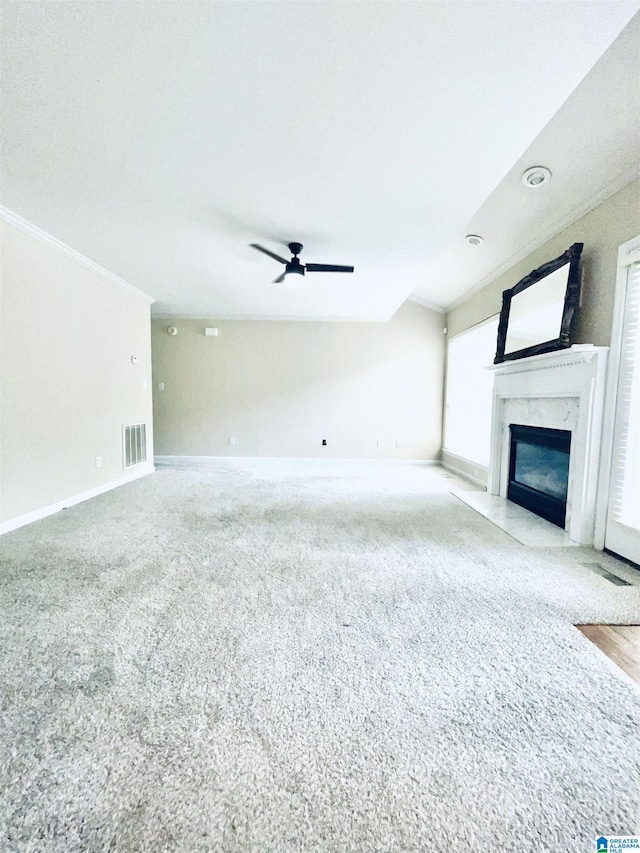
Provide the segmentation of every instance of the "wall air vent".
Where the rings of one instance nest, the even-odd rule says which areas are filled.
[[[146,424],[123,425],[123,450],[124,468],[126,469],[146,461],[147,456],[146,449]]]

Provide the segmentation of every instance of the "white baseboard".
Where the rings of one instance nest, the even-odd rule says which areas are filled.
[[[194,455],[155,455],[155,461],[161,464],[175,460],[190,461],[222,460],[229,461],[237,460],[258,461],[283,461],[306,462],[331,462],[369,463],[374,462],[381,464],[398,465],[412,465],[437,466],[441,464],[440,460],[409,459],[371,458],[336,457],[291,457],[249,456],[236,456],[228,455],[224,456]]]
[[[134,481],[155,471],[154,462],[149,462],[136,466],[136,471],[130,472],[115,480],[47,506],[38,509],[10,520],[0,523],[0,535],[4,534],[21,527],[56,513],[62,510],[92,498],[130,482]]]
[[[481,487],[482,490],[487,490],[487,482],[480,479],[472,475],[462,468],[455,465],[453,461],[446,461],[443,459],[441,463],[442,467],[458,476],[471,482]],[[475,468],[480,469],[486,472],[486,467],[473,463],[469,463],[475,465]],[[453,454],[447,454],[450,456],[456,456]],[[461,459],[463,457],[457,457]]]

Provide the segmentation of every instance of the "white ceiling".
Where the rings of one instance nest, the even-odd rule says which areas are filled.
[[[586,105],[604,102],[599,89],[589,90],[549,136],[540,133],[639,8],[640,0],[593,2],[269,2],[6,2],[3,17],[2,204],[157,299],[155,313],[218,316],[387,319],[410,293],[443,306],[450,303],[515,254],[555,217],[560,221],[581,192],[550,192],[566,166],[579,186],[576,165],[586,160],[593,173],[616,139],[602,142]],[[282,267],[246,246],[256,241],[283,255],[291,239],[306,244],[301,260],[356,265],[354,275],[309,274],[298,289],[270,284]],[[518,184],[522,155],[528,149],[525,166],[532,156],[555,172],[535,218],[522,212],[535,194]],[[596,76],[597,85],[618,93],[629,63],[608,62],[608,53],[576,94]],[[488,239],[472,260],[462,239],[468,222]],[[634,45],[625,31],[621,39],[627,58]],[[622,109],[625,141],[632,121]],[[589,145],[577,146],[586,126]],[[515,225],[505,236],[499,222]]]
[[[413,297],[453,305],[498,276],[640,173],[640,15],[636,15],[616,41],[584,79],[444,252],[424,270]],[[552,179],[548,185],[532,190],[522,185],[521,176],[528,166],[543,164],[552,171]],[[469,233],[482,235],[486,242],[477,249],[467,245],[463,237]]]

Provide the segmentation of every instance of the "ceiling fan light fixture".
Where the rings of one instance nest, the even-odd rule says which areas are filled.
[[[465,236],[466,242],[470,245],[475,247],[484,244],[484,238],[479,235],[473,234],[469,234]]]
[[[522,183],[529,188],[533,188],[536,189],[548,183],[551,178],[551,172],[548,168],[541,166],[535,166],[527,169],[522,176]]]

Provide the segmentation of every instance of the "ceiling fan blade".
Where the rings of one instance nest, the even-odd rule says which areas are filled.
[[[348,266],[325,264],[320,264],[308,263],[306,266],[306,272],[335,272],[354,273],[354,266]]]
[[[282,283],[284,280],[286,275],[286,271],[285,271],[278,277],[272,282],[275,283]]]
[[[280,256],[261,246],[257,244],[249,244],[249,246],[267,255],[277,261],[284,264],[289,262]]]

